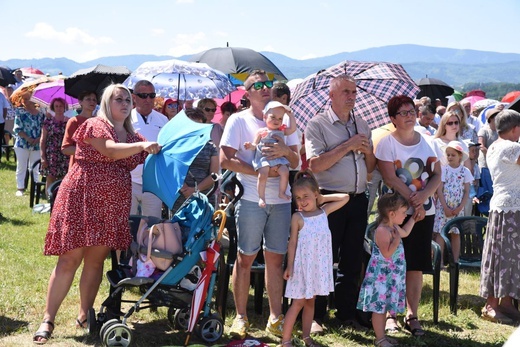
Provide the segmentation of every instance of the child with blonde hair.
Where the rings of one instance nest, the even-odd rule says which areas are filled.
[[[331,235],[328,225],[327,215],[339,209],[349,201],[349,195],[340,193],[324,195],[320,195],[318,183],[310,170],[297,172],[292,188],[293,197],[298,207],[298,212],[293,214],[291,222],[291,231],[288,249],[288,256],[287,267],[284,273],[284,277],[287,281],[285,296],[292,299],[292,303],[286,315],[283,327],[282,346],[287,347],[292,346],[291,338],[294,325],[299,313],[303,308],[302,321],[303,340],[306,346],[311,347],[319,346],[310,336],[310,332],[314,314],[315,295],[328,295],[334,290],[333,273],[333,265]]]

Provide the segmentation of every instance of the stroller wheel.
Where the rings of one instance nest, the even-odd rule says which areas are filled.
[[[94,309],[95,308],[90,308],[87,313],[87,331],[90,336],[94,336],[98,331],[99,325],[98,327],[98,322],[96,318],[96,313]]]
[[[120,323],[112,324],[104,330],[104,335],[102,339],[103,343],[107,346],[117,346],[126,347],[131,345],[132,339],[132,333],[129,327],[124,324]]]
[[[190,309],[191,308],[188,307],[184,308],[175,310],[175,313],[173,318],[174,322],[174,327],[179,330],[187,330],[190,317]]]
[[[104,339],[104,336],[106,329],[112,325],[119,323],[119,320],[117,319],[112,319],[107,321],[103,324],[102,325],[99,334],[100,338],[103,342]]]
[[[213,343],[217,341],[222,337],[224,330],[224,323],[222,319],[218,314],[213,314],[202,318],[197,326],[196,331],[197,335],[207,343]]]

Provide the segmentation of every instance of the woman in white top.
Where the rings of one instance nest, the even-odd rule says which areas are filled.
[[[407,266],[406,283],[407,312],[404,321],[404,328],[408,330],[415,336],[421,336],[425,334],[418,320],[418,308],[421,296],[423,271],[431,270],[432,266],[431,253],[431,244],[435,212],[435,207],[433,203],[433,196],[440,182],[441,175],[436,153],[431,144],[427,139],[414,129],[416,118],[416,114],[413,100],[407,96],[401,95],[391,98],[387,105],[390,118],[396,129],[393,133],[381,139],[377,147],[375,155],[378,161],[378,166],[386,186],[397,192],[408,200],[410,207],[407,212],[408,218],[413,217],[416,222],[409,236],[403,242]],[[389,314],[385,330],[394,332],[397,328],[395,315]]]
[[[474,143],[478,143],[478,137],[475,128],[472,124],[468,124],[467,120],[468,116],[463,106],[458,102],[452,102],[447,105],[446,112],[452,111],[458,115],[460,119],[460,135],[463,139],[470,140]]]
[[[459,141],[463,148],[464,152],[468,153],[468,148],[461,135],[461,118],[455,111],[447,111],[442,117],[439,123],[438,129],[433,138],[433,144],[441,165],[448,165],[443,148],[448,145],[451,141]],[[471,164],[468,158],[463,164],[471,170]]]
[[[518,143],[520,135],[520,114],[513,110],[504,110],[497,114],[495,121],[499,137],[489,148],[487,154],[487,164],[491,174],[494,192],[490,202],[490,209],[486,235],[484,243],[481,271],[480,295],[486,298],[486,303],[482,311],[482,317],[487,320],[508,324],[520,321],[520,312],[512,305],[512,299],[520,299],[520,239],[518,235],[518,225],[520,225],[520,186],[517,179],[520,175],[520,144]]]

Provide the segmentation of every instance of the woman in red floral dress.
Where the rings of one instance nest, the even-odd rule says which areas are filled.
[[[69,290],[76,272],[82,261],[84,264],[80,280],[80,308],[76,325],[81,328],[85,328],[88,309],[92,307],[102,279],[103,263],[111,249],[125,249],[130,245],[131,237],[128,222],[131,200],[131,182],[130,173],[138,164],[143,163],[148,153],[157,154],[161,147],[155,142],[148,142],[139,134],[133,130],[129,116],[133,106],[130,91],[122,85],[111,85],[105,89],[97,117],[89,119],[77,129],[74,135],[76,143],[75,162],[62,182],[56,198],[45,242],[44,255],[58,255],[58,262],[50,277],[44,319],[33,338],[35,344],[44,344],[50,338],[54,329],[54,319],[61,304]]]

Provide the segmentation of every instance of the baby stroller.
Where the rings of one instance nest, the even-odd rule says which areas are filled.
[[[219,241],[226,221],[225,211],[215,211],[206,196],[196,191],[176,212],[170,221],[178,223],[182,231],[183,251],[178,255],[153,249],[152,256],[170,260],[171,264],[164,272],[152,277],[138,277],[135,270],[139,254],[147,254],[147,249],[136,242],[137,230],[141,218],[134,216],[131,220],[134,241],[129,249],[117,256],[116,251],[112,252],[112,268],[106,275],[110,284],[110,292],[97,314],[93,308],[89,310],[87,321],[89,334],[95,335],[98,331],[103,344],[107,346],[129,346],[132,341],[132,331],[127,324],[127,320],[133,313],[147,308],[168,307],[168,319],[176,328],[187,329],[190,333],[193,329],[206,343],[213,343],[222,337],[224,330],[224,322],[218,314],[212,314],[210,310],[218,260]],[[182,182],[175,187],[156,187],[161,193],[175,191],[174,196],[169,198],[157,193],[160,198],[171,209],[187,172],[187,168],[177,177],[168,180]],[[204,268],[195,288],[182,284],[193,280],[192,270],[198,263]],[[124,292],[137,287],[143,295],[137,300],[122,299]],[[197,136],[202,146],[207,142],[210,132],[204,129],[208,136]],[[215,174],[213,188],[208,197],[217,189],[218,181]],[[126,312],[121,311],[122,303],[132,305]],[[157,220],[145,217],[149,226],[156,224]],[[193,159],[198,152],[192,150],[193,146],[187,146]],[[202,265],[201,256],[204,250],[208,256]],[[186,146],[186,133],[179,135]],[[185,125],[176,128],[184,129],[196,123]],[[192,160],[182,162],[188,168]],[[169,143],[164,143],[163,150],[168,150]],[[145,165],[145,173],[150,162],[149,157]],[[163,129],[172,128],[170,122]],[[172,154],[165,151],[164,158]],[[154,169],[162,171],[156,164]],[[143,175],[143,186],[146,181]],[[166,171],[171,175],[173,171]],[[154,182],[161,181],[155,178]]]
[[[213,208],[205,195],[199,193],[188,199],[172,218],[172,222],[178,222],[185,236],[183,252],[175,255],[154,250],[154,256],[172,260],[171,264],[156,280],[152,277],[135,277],[135,263],[138,255],[147,252],[134,241],[129,250],[122,253],[118,262],[116,252],[112,252],[113,268],[106,273],[110,286],[110,294],[103,302],[97,316],[93,308],[89,312],[87,319],[89,332],[93,335],[98,331],[102,342],[107,346],[130,346],[132,339],[132,331],[127,324],[128,318],[135,312],[145,309],[159,307],[168,307],[168,319],[176,327],[186,330],[190,321],[192,303],[194,294],[197,289],[183,285],[185,278],[193,282],[191,271],[201,260],[200,253],[207,249],[211,242],[220,238],[225,222],[225,215],[220,211],[213,213]],[[213,343],[222,337],[224,329],[224,322],[220,316],[209,312],[214,287],[216,272],[211,270],[206,299],[200,307],[204,307],[204,313],[201,319],[197,320],[198,325],[195,331],[206,343]],[[143,295],[137,300],[131,300],[123,299],[123,293],[128,290],[137,287]],[[125,312],[121,311],[122,303],[129,303],[133,305]],[[154,222],[153,218],[148,218],[148,223]],[[133,223],[137,222],[135,216]]]

